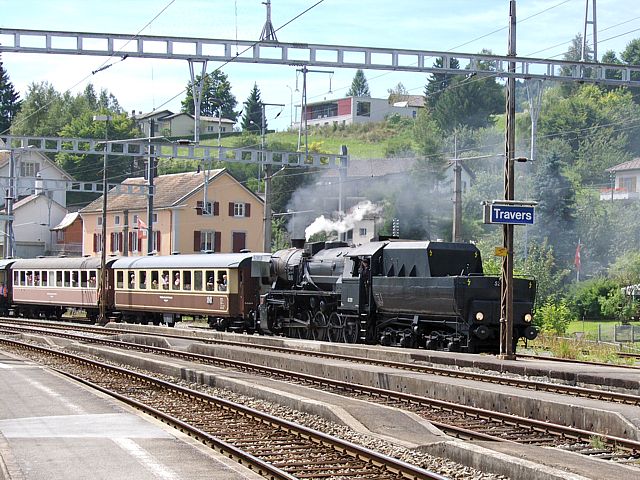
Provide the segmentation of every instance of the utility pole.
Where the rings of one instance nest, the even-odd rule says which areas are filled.
[[[14,151],[12,148],[10,151],[9,187],[7,190],[6,200],[7,222],[7,228],[5,246],[5,258],[14,258],[14,250],[15,246],[13,226],[13,204],[16,195],[15,168],[15,158]]]
[[[151,144],[149,147],[149,152],[147,168],[148,190],[147,221],[147,255],[151,255],[153,251],[153,227],[154,205],[154,177],[156,172],[155,147]],[[155,134],[155,124],[153,118],[150,119],[150,138],[153,138]]]
[[[103,191],[102,214],[101,213],[102,221],[101,256],[101,266],[99,282],[100,322],[103,325],[107,323],[106,312],[107,292],[106,257],[107,211],[107,196],[108,192],[107,181],[107,169],[108,131],[109,121],[113,118],[108,115],[97,115],[93,117],[93,121],[101,121],[105,122],[105,141],[103,159],[103,172],[102,187]]]
[[[462,242],[462,237],[461,231],[462,229],[462,197],[461,176],[462,168],[460,160],[457,153],[457,131],[454,135],[454,160],[453,158],[454,166],[454,201],[452,242]]]
[[[264,26],[260,37],[260,41],[273,41],[277,42],[276,34],[271,21],[271,0],[267,0],[261,3],[266,6],[266,21]]]
[[[503,245],[507,253],[502,262],[501,281],[500,337],[500,358],[504,360],[515,359],[513,348],[513,244],[514,224],[504,224],[503,229]],[[509,76],[507,80],[506,101],[506,136],[504,174],[504,198],[506,202],[514,201],[514,171],[515,137],[515,76]],[[516,0],[510,0],[510,14],[508,57],[516,57]],[[516,62],[509,60],[508,71],[515,73]]]
[[[298,151],[300,151],[301,145],[301,128],[304,121],[305,137],[305,156],[308,156],[308,126],[307,119],[308,121],[307,108],[307,73],[318,73],[333,74],[335,71],[315,70],[309,70],[306,65],[296,71],[303,73],[302,100],[301,117],[298,134]]]
[[[207,61],[205,60],[199,61],[190,59],[188,60],[189,66],[192,90],[192,95],[194,102],[194,142],[198,145],[200,137],[200,112],[201,108],[202,92],[206,75]],[[196,76],[194,70],[194,63],[201,63],[201,68],[200,79],[196,83]]]
[[[264,167],[265,198],[264,205],[263,227],[264,237],[264,252],[271,252],[272,234],[271,229],[272,231],[271,193],[272,167],[270,163],[264,163],[266,142],[266,119],[265,106],[277,106],[284,107],[284,104],[277,104],[261,102],[261,153],[260,157],[261,167]]]
[[[597,31],[596,8],[596,0],[592,0],[592,13],[591,20],[589,20],[589,4],[590,0],[586,0],[585,11],[584,28],[582,49],[581,56],[581,61],[583,62],[587,61],[586,55],[588,42],[587,41],[587,36],[588,26],[591,25],[592,27],[593,45],[593,61],[598,63],[597,44]]]

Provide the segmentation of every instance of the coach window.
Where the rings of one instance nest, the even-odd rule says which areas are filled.
[[[40,271],[34,271],[34,284],[35,286],[39,286],[40,284]]]
[[[183,271],[183,289],[186,290],[191,290],[192,286],[191,277],[193,272],[189,271]]]
[[[56,271],[56,286],[58,287],[62,287],[63,285],[63,272],[61,271]]]
[[[26,285],[29,286],[33,286],[33,272],[31,271],[27,271],[26,276]]]
[[[88,272],[86,271],[81,271],[80,274],[80,285],[82,288],[86,288],[88,285]]]
[[[151,271],[151,288],[154,289],[158,289],[159,283],[159,272],[157,271]]]
[[[48,272],[46,271],[42,271],[41,274],[41,285],[44,286],[48,286]]]
[[[162,288],[166,290],[169,289],[169,286],[171,282],[170,271],[166,270],[162,272]]]
[[[173,269],[171,279],[172,277],[172,289],[174,290],[178,290],[180,289],[181,279],[181,274],[179,270],[174,270]]]
[[[143,271],[139,272],[139,288],[142,289],[146,289],[147,287],[147,273],[146,271]]]
[[[213,270],[209,270],[205,272],[205,276],[207,280],[206,286],[206,290],[208,291],[212,291],[214,290],[215,280],[215,274]]]
[[[119,270],[117,271],[116,272],[116,287],[122,289],[124,286],[124,271],[120,270]]]
[[[73,271],[72,274],[71,286],[74,287],[78,287],[79,285],[78,281],[79,277],[79,276],[77,271]]]
[[[23,271],[16,271],[15,273],[16,277],[14,280],[14,284],[19,285],[25,285],[25,272]]]
[[[64,285],[65,287],[69,287],[70,286],[71,276],[71,272],[69,271],[65,271],[63,272],[64,278]]]
[[[225,270],[221,270],[217,272],[217,286],[218,286],[217,290],[220,291],[226,291],[227,289],[227,271]]]
[[[129,271],[128,274],[128,279],[129,277],[128,284],[128,288],[132,289],[135,288],[135,272],[133,271]]]
[[[202,291],[203,287],[203,274],[201,270],[198,270],[193,272],[194,277],[193,280],[193,289],[196,291]]]

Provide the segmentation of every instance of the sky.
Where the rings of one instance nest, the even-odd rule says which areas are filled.
[[[509,0],[403,0],[396,2],[377,0],[272,0],[272,21],[278,40],[288,42],[477,53],[485,47],[497,55],[506,55],[508,46]],[[0,27],[9,28],[162,36],[249,40],[258,40],[266,19],[266,9],[261,0],[0,0]],[[105,57],[2,53],[2,62],[14,86],[23,98],[30,84],[48,81],[59,91],[82,92],[89,82],[98,90],[106,89],[115,96],[125,111],[148,112],[158,108],[179,111],[190,78],[188,63],[182,60],[158,60],[130,58],[96,74],[91,73],[104,63]],[[517,56],[560,59],[576,35],[583,32],[586,0],[517,0]],[[269,129],[285,130],[299,113],[302,78],[293,66],[231,64],[222,67],[230,82],[240,110],[255,82],[265,103],[280,103],[286,106],[266,108]],[[629,0],[598,0],[597,5],[598,55],[612,49],[619,55],[630,41],[640,37],[640,2]],[[307,74],[307,96],[309,102],[344,97],[356,71],[352,69],[334,69],[332,74]],[[411,94],[423,94],[427,74],[365,70],[372,97],[385,97],[400,81]],[[209,61],[208,73],[222,65]]]

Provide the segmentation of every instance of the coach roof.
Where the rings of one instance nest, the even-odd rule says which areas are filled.
[[[243,262],[252,259],[254,255],[261,255],[252,253],[215,253],[211,254],[197,254],[162,256],[122,257],[113,264],[113,269],[161,269],[186,268],[190,269],[219,268],[239,268]]]

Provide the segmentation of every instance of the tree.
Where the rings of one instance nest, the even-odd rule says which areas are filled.
[[[244,104],[244,111],[241,125],[243,130],[256,133],[261,134],[263,113],[262,102],[259,90],[255,82],[254,86],[248,98]],[[267,124],[266,118],[264,120],[264,128],[266,133]]]
[[[347,91],[346,95],[353,97],[370,97],[370,92],[367,80],[362,69],[358,69],[352,81],[351,88]]]
[[[200,111],[200,115],[212,117],[217,116],[220,108],[223,119],[224,117],[235,121],[237,117],[235,110],[237,103],[235,96],[231,92],[231,86],[226,74],[219,70],[217,70],[205,76],[203,84]],[[182,102],[181,112],[195,115],[195,108],[192,86],[193,84],[189,82],[185,99]],[[196,78],[196,84],[199,83],[202,77],[199,74]]]
[[[74,96],[68,92],[62,93],[57,92],[53,86],[47,82],[42,82],[29,85],[24,101],[12,127],[12,133],[17,135],[60,136],[60,131],[67,125],[87,111],[94,113],[101,109],[107,110],[111,113],[123,114],[123,112],[114,96],[104,89],[97,96],[92,84],[87,85],[82,93]]]
[[[428,107],[433,108],[437,102],[440,96],[448,87],[456,75],[445,73],[442,74],[438,73],[433,73],[429,78],[425,87],[425,91],[426,103]],[[459,61],[455,58],[450,58],[449,65],[449,69],[454,69],[456,70],[460,68]],[[436,68],[443,68],[443,58],[437,58],[433,66]]]
[[[563,164],[558,153],[553,151],[540,154],[538,167],[533,180],[533,197],[538,199],[536,210],[537,219],[533,229],[533,237],[541,244],[547,239],[549,244],[553,247],[554,256],[559,261],[560,267],[571,264],[573,260],[577,238],[569,233],[575,231],[575,207],[576,203],[574,187],[569,180],[563,173]]]
[[[427,191],[431,191],[434,186],[443,176],[444,166],[446,161],[442,152],[443,139],[442,134],[437,124],[426,109],[422,109],[418,114],[413,130],[414,134],[414,139],[418,146],[418,153],[420,157],[416,162],[414,166],[414,172],[416,177],[421,179],[422,183],[427,186]]]
[[[493,121],[491,115],[504,111],[504,96],[503,87],[498,84],[494,78],[486,78],[482,79],[471,76],[469,77],[458,77],[452,80],[447,89],[439,94],[437,100],[432,108],[432,115],[441,130],[448,133],[459,127],[466,126],[476,129],[491,125]]]
[[[13,120],[20,109],[21,103],[19,99],[19,95],[15,90],[13,84],[10,82],[8,73],[4,70],[2,62],[0,60],[0,133],[6,132],[11,125]]]
[[[132,138],[140,136],[140,132],[136,129],[134,120],[123,113],[116,113],[105,110],[97,111],[87,110],[75,118],[61,129],[60,136],[74,138],[105,138],[105,127],[108,122],[107,136],[109,140]],[[95,181],[102,178],[103,155],[81,155],[65,153],[60,153],[55,157],[60,166],[76,179],[83,181]],[[142,166],[135,163],[131,157],[119,156],[113,156],[108,159],[108,168],[109,182],[120,182],[130,176],[143,176]],[[93,121],[94,114],[108,114],[112,116],[112,121],[106,122]]]
[[[391,105],[398,102],[406,101],[409,96],[409,92],[400,81],[394,88],[386,90],[389,95],[388,100]]]

